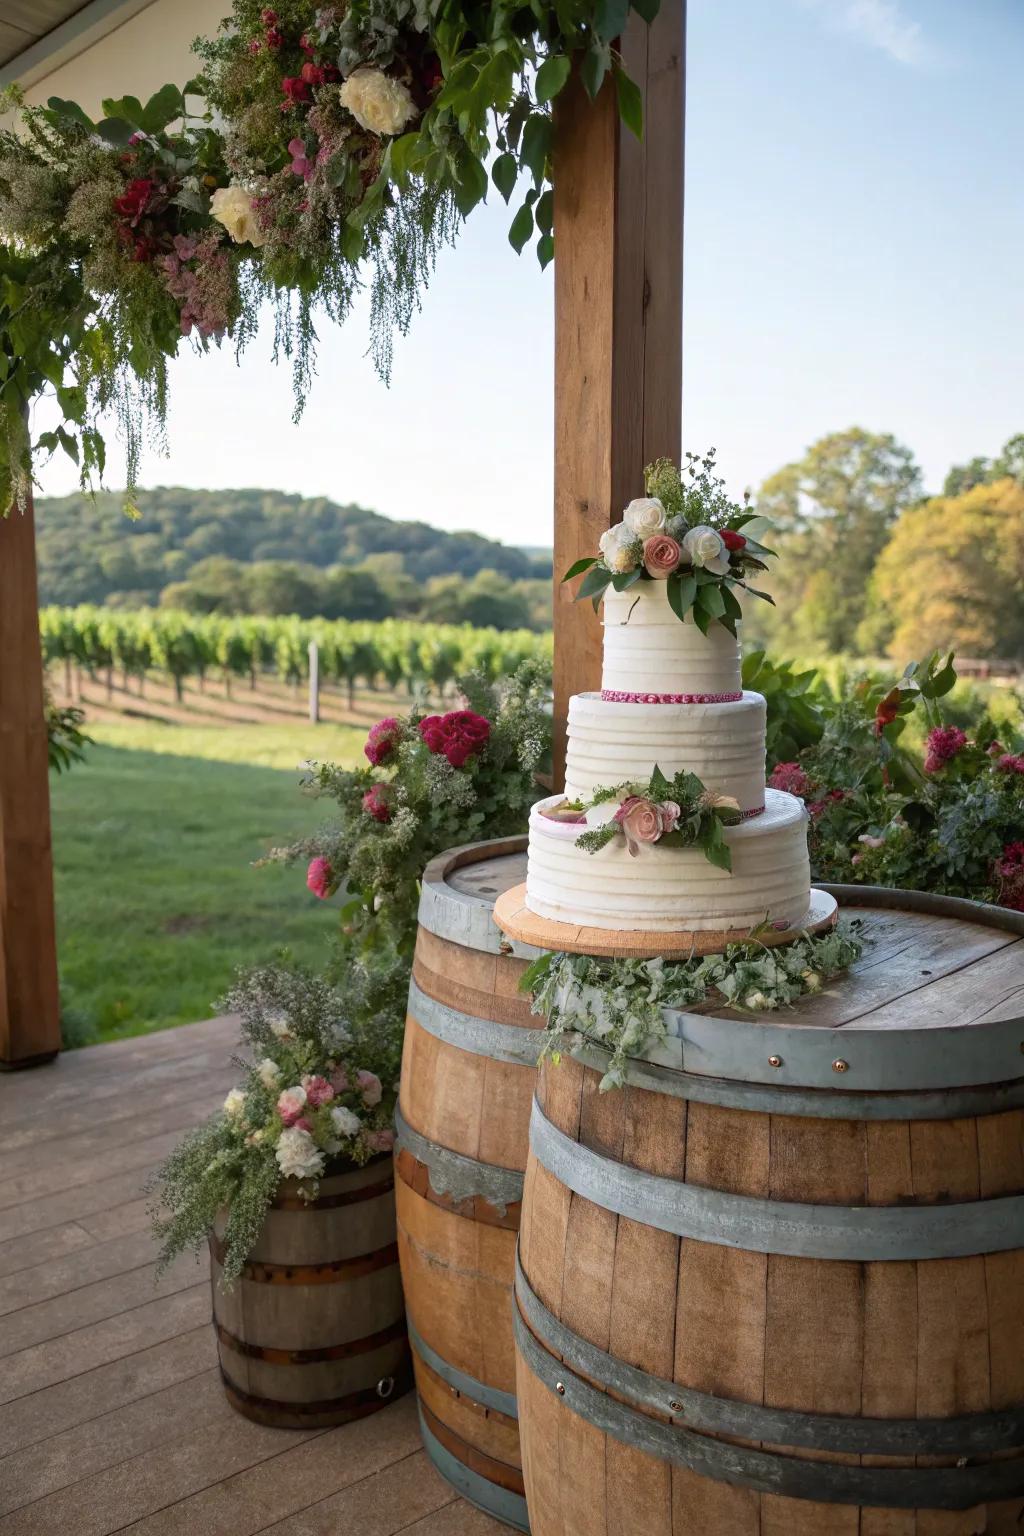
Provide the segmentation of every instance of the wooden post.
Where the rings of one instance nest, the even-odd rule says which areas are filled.
[[[555,296],[554,787],[564,783],[565,721],[570,694],[600,687],[601,630],[589,603],[573,604],[573,586],[561,587],[560,578],[576,558],[596,552],[598,539],[633,497],[643,495],[643,467],[660,455],[677,459],[681,453],[685,0],[662,0],[659,16],[650,27],[633,12],[621,42],[622,62],[644,95],[644,138],[642,144],[619,122],[614,82],[608,78],[595,104],[589,101],[578,79],[572,79],[556,102],[554,164]]]
[[[320,693],[319,652],[317,640],[311,640],[308,645],[309,683],[308,694],[309,706],[308,710],[310,723],[317,724],[320,719]]]
[[[33,515],[30,506],[23,514],[14,509],[0,521],[0,1068],[27,1066],[51,1059],[60,1048],[60,1031],[51,846],[47,732],[44,709]]]

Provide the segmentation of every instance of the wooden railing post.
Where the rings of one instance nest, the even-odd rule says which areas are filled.
[[[556,101],[554,165],[555,313],[554,786],[564,783],[565,718],[570,694],[600,687],[601,632],[588,603],[573,605],[571,589],[559,586],[562,574],[578,557],[595,552],[600,533],[620,518],[625,503],[641,494],[644,465],[662,455],[678,459],[681,450],[685,0],[662,0],[660,14],[650,27],[633,13],[620,46],[625,67],[644,96],[644,136],[642,144],[619,122],[614,84],[609,77],[595,103],[590,102],[574,77]]]
[[[22,513],[16,508],[0,521],[0,1068],[27,1066],[51,1059],[61,1047],[51,846],[47,732],[44,708],[33,516],[31,505]]]

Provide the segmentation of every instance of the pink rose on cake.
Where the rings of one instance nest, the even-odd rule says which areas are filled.
[[[657,580],[664,580],[679,566],[683,553],[678,542],[669,535],[660,533],[646,539],[643,548],[643,563],[648,576]]]
[[[656,802],[641,796],[629,795],[618,807],[613,817],[625,835],[628,853],[634,857],[639,854],[639,843],[655,843],[664,835],[675,830],[681,813],[679,805],[672,801]]]

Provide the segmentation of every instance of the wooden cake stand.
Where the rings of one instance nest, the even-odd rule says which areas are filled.
[[[607,929],[573,924],[540,917],[527,909],[525,902],[526,886],[523,882],[500,895],[494,904],[494,921],[510,939],[531,945],[542,950],[575,953],[618,958],[651,958],[658,956],[674,959],[720,953],[731,943],[741,941],[750,935],[750,928],[657,932]],[[801,923],[785,930],[767,929],[759,934],[759,941],[768,947],[791,943],[803,933],[823,933],[836,925],[838,910],[836,899],[825,891],[811,888],[809,910]]]

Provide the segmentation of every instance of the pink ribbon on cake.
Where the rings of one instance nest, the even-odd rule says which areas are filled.
[[[743,696],[742,692],[716,693],[649,693],[602,689],[600,697],[602,701],[609,702],[656,704],[711,704],[742,701]]]

